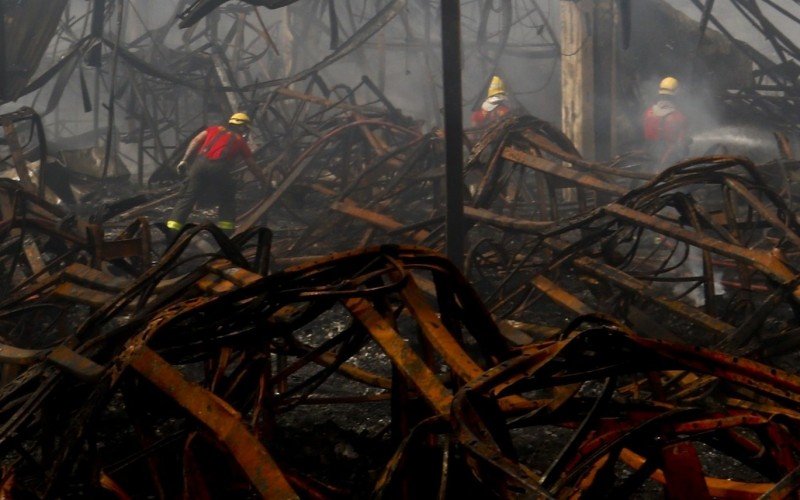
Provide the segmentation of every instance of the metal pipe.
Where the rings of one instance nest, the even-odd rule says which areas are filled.
[[[446,253],[456,266],[463,269],[464,257],[463,189],[463,132],[462,99],[460,32],[460,0],[441,0],[442,59],[443,71],[445,123],[446,166]]]

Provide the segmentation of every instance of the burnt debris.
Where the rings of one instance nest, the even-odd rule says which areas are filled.
[[[800,291],[800,165],[792,144],[796,48],[754,2],[734,1],[779,53],[782,64],[730,40],[757,67],[758,86],[727,90],[721,104],[775,120],[774,160],[754,161],[719,147],[662,168],[640,147],[599,160],[584,155],[566,133],[516,104],[509,114],[454,138],[398,106],[382,82],[365,75],[349,87],[322,71],[376,43],[384,53],[393,42],[375,36],[393,19],[412,45],[430,47],[432,11],[426,8],[425,42],[407,17],[416,3],[397,0],[358,12],[321,1],[307,22],[330,37],[329,53],[302,70],[286,54],[281,72],[269,66],[281,51],[257,9],[303,5],[303,1],[179,2],[171,20],[123,45],[102,27],[123,14],[121,3],[97,1],[79,17],[66,1],[27,50],[29,58],[41,60],[49,39],[70,48],[49,70],[18,72],[0,88],[2,101],[47,87],[50,98],[41,115],[28,106],[0,115],[0,495],[4,498],[95,496],[123,498],[561,498],[565,497],[786,498],[800,490],[800,378],[797,374]],[[234,231],[220,231],[203,205],[179,232],[163,224],[181,188],[176,168],[200,121],[241,109],[250,113],[261,187],[244,167],[236,169],[238,214]],[[507,51],[555,59],[560,53],[555,33],[538,2],[480,2],[463,44],[481,46],[483,62],[497,60]],[[74,74],[86,113],[101,105],[82,72],[105,67],[112,111],[87,137],[46,134],[46,117],[64,99]],[[448,228],[448,146],[464,153],[462,198],[464,261],[447,260]],[[631,2],[612,2],[624,48],[642,43],[633,25],[641,14]],[[695,2],[701,10],[700,37],[731,38],[709,3]],[[546,43],[525,45],[514,42],[514,19],[534,20]],[[171,49],[164,37],[180,23],[184,50]],[[131,159],[120,144],[134,145],[136,173],[127,171]],[[78,19],[92,32],[75,33]],[[430,88],[440,90],[429,67]]]

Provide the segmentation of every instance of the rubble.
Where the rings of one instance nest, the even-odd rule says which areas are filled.
[[[770,361],[792,354],[798,232],[790,186],[796,161],[758,167],[741,158],[698,158],[652,176],[631,158],[606,165],[582,159],[561,132],[532,117],[516,117],[495,125],[474,143],[467,166],[473,239],[469,272],[496,286],[485,302],[454,265],[435,252],[414,246],[382,245],[317,257],[362,234],[362,241],[440,242],[441,138],[381,120],[356,118],[338,124],[287,165],[272,196],[254,207],[231,241],[212,225],[189,226],[156,262],[148,219],[139,219],[116,238],[108,239],[100,227],[42,200],[22,183],[7,180],[0,195],[4,213],[5,285],[0,310],[8,328],[3,335],[4,384],[0,390],[0,443],[7,465],[4,481],[18,491],[57,496],[107,490],[119,496],[190,494],[241,495],[248,491],[272,498],[347,496],[355,492],[428,494],[479,491],[502,497],[664,491],[677,497],[689,490],[715,496],[752,496],[796,489],[792,450],[799,380]],[[320,479],[280,445],[283,417],[323,406],[357,407],[384,402],[395,454],[368,457],[387,464],[371,484]],[[343,222],[333,225],[311,220],[301,233],[278,229],[276,237],[257,224],[262,211],[300,209],[310,194],[327,198]],[[357,148],[384,152],[365,168],[325,168]],[[269,273],[270,254],[292,255],[300,245],[309,256],[304,263]],[[363,460],[365,451],[341,442],[332,445],[343,461]],[[202,238],[215,243],[209,254],[192,250]],[[541,302],[545,297],[564,310],[563,316]],[[735,466],[720,469],[720,456],[727,456]],[[712,449],[717,465],[704,463]],[[115,438],[127,445],[108,447]]]
[[[797,210],[800,169],[788,134],[774,134],[778,158],[760,163],[724,153],[724,145],[662,170],[638,150],[603,161],[585,158],[566,134],[523,110],[463,137],[466,260],[454,263],[446,258],[445,133],[405,114],[367,74],[353,87],[333,83],[323,71],[347,56],[362,57],[375,34],[396,17],[407,37],[406,48],[431,42],[430,28],[418,37],[406,18],[413,3],[397,0],[367,7],[344,23],[333,1],[305,24],[330,37],[330,52],[301,70],[287,54],[279,77],[265,58],[279,49],[255,7],[280,8],[294,0],[253,0],[246,5],[202,0],[179,3],[175,18],[124,46],[104,35],[102,25],[120,4],[98,2],[70,25],[92,22],[90,34],[54,26],[69,2],[62,2],[24,52],[38,62],[53,35],[70,47],[34,79],[32,67],[0,81],[0,102],[51,86],[43,115],[55,110],[76,71],[86,112],[100,106],[99,90],[90,97],[82,66],[120,65],[121,77],[108,79],[110,122],[89,135],[106,143],[50,149],[40,115],[30,108],[2,115],[0,199],[0,496],[156,498],[555,497],[786,498],[800,491],[800,379],[797,375],[800,233]],[[241,107],[253,115],[258,161],[270,184],[259,188],[241,168],[237,232],[229,237],[201,215],[176,235],[162,225],[179,186],[175,166],[199,122]],[[733,38],[702,1],[701,40],[709,23],[721,29],[711,50],[720,66],[759,67],[759,86],[725,90],[728,107],[770,117],[785,133],[796,126],[796,48],[752,2],[734,1],[785,61],[779,65]],[[470,7],[470,32],[485,64],[507,53],[552,59],[562,52],[539,4],[482,2]],[[533,18],[546,44],[509,44],[512,24]],[[135,145],[138,189],[123,184],[129,176],[118,144]],[[619,2],[622,45],[631,44],[631,2]],[[167,48],[163,38],[175,24],[185,27],[182,50]],[[248,68],[260,64],[268,80],[259,81]],[[125,127],[114,121],[114,106],[130,121]],[[733,71],[724,77],[735,84],[748,79]],[[145,165],[159,166],[147,179]]]

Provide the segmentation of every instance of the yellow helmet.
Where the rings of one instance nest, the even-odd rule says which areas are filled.
[[[505,85],[502,79],[497,76],[493,76],[487,92],[487,97],[492,97],[499,94],[505,94],[506,90]]]
[[[251,121],[249,117],[246,113],[238,112],[232,115],[227,123],[234,125],[249,125]]]
[[[659,95],[675,95],[679,85],[679,83],[677,79],[673,77],[665,77],[661,82],[659,88]]]

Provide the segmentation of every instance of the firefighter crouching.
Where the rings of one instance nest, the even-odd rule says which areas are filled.
[[[239,160],[243,160],[248,168],[266,189],[268,183],[253,158],[253,154],[246,140],[249,129],[250,119],[246,113],[235,113],[230,118],[227,125],[211,126],[193,138],[177,167],[178,173],[182,175],[189,171],[179,194],[178,200],[167,222],[167,227],[176,232],[182,228],[194,208],[197,201],[203,197],[210,197],[218,206],[218,227],[229,234],[235,229],[236,208],[235,204],[236,186],[232,174],[233,168]]]
[[[471,117],[471,122],[474,127],[484,127],[496,121],[509,114],[511,110],[504,82],[499,76],[493,76],[487,93],[487,97],[482,104],[480,109],[474,111]]]
[[[690,140],[687,133],[688,127],[687,118],[677,105],[675,99],[679,84],[678,80],[672,77],[667,77],[662,80],[659,87],[659,100],[646,110],[643,119],[643,125],[645,141],[652,156],[660,167],[668,166],[688,156]]]

